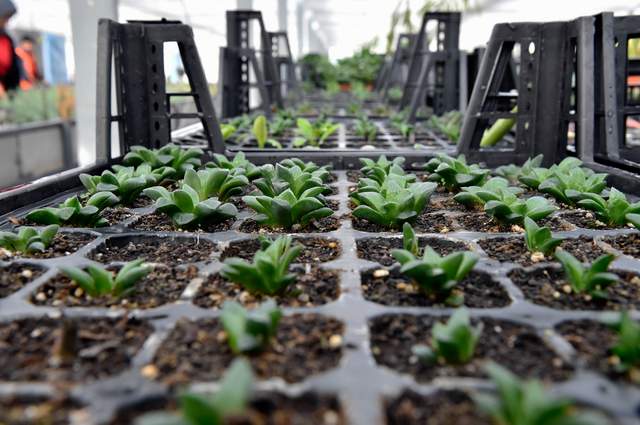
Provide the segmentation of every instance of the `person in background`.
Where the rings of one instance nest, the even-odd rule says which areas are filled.
[[[23,36],[20,41],[19,46],[14,50],[22,63],[22,72],[20,84],[20,88],[23,90],[28,90],[42,81],[42,77],[39,70],[37,61],[34,54],[34,46],[35,42],[34,39],[29,36]]]
[[[11,0],[0,0],[0,96],[4,96],[7,92],[18,88],[20,83],[20,60],[15,52],[13,41],[6,31],[6,27],[9,21],[17,11],[16,7]]]

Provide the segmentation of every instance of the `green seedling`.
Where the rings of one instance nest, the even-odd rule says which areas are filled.
[[[562,239],[553,238],[551,231],[548,227],[540,227],[529,217],[524,217],[525,238],[525,242],[528,249],[531,253],[541,253],[545,255],[549,255],[554,252],[557,247],[562,243]]]
[[[640,367],[640,323],[632,319],[629,312],[624,312],[603,317],[603,321],[609,325],[616,333],[617,339],[615,343],[610,349],[611,353],[619,360],[615,364],[615,369],[621,373],[627,373],[633,380],[638,381],[637,372]]]
[[[501,198],[497,200],[491,200],[485,203],[484,207],[484,211],[489,215],[501,222],[511,224],[522,224],[525,216],[535,221],[540,220],[548,216],[556,210],[556,207],[550,204],[546,198],[539,196],[535,196],[525,199],[521,199],[512,193],[504,191],[500,193]]]
[[[180,189],[170,192],[166,188],[159,186],[145,189],[143,193],[155,201],[155,209],[170,216],[174,224],[179,228],[186,227],[191,227],[207,223],[219,223],[236,216],[237,210],[233,204],[229,203],[222,203],[216,197],[205,198],[201,198],[198,192],[185,182]]]
[[[251,263],[239,258],[230,258],[225,260],[221,273],[224,278],[239,284],[252,293],[271,295],[282,294],[296,279],[295,274],[289,272],[289,266],[300,253],[303,247],[299,244],[292,245],[292,238],[288,236],[282,236],[273,241],[261,239],[262,248],[256,252]]]
[[[229,170],[221,168],[207,168],[199,171],[189,170],[185,171],[184,184],[189,186],[195,190],[198,195],[198,199],[203,200],[213,197],[217,198],[221,201],[227,201],[230,197],[241,195],[245,186],[249,184],[248,178],[243,175],[232,175]]]
[[[557,397],[547,391],[539,380],[521,380],[506,369],[494,363],[490,363],[486,366],[486,370],[496,387],[496,395],[481,393],[474,396],[475,401],[479,408],[491,417],[496,424],[505,425],[604,425],[608,422],[596,414],[577,412],[572,402],[566,399]]]
[[[176,171],[172,178],[179,179],[183,177],[186,170],[199,167],[201,164],[201,157],[204,153],[200,148],[183,148],[173,144],[169,144],[159,149],[151,149],[141,146],[132,146],[130,152],[125,155],[123,162],[126,165],[138,166],[141,164],[148,164],[153,170],[168,166]]]
[[[478,256],[470,251],[455,252],[443,257],[430,247],[426,246],[423,257],[419,258],[407,250],[396,249],[392,251],[392,256],[402,265],[400,272],[412,279],[424,293],[437,300],[443,300],[447,305],[457,306],[463,304],[463,295],[454,292],[454,288],[468,275],[478,261]]]
[[[362,137],[367,141],[374,141],[377,136],[378,128],[376,124],[368,119],[366,116],[364,116],[357,119],[354,125],[353,130],[356,135]]]
[[[151,267],[147,264],[143,264],[144,259],[139,259],[127,263],[120,269],[116,275],[100,266],[92,265],[87,266],[86,271],[76,267],[66,266],[59,269],[89,295],[93,297],[107,296],[107,295],[119,298],[131,292],[135,287],[136,283],[146,276],[151,271]]]
[[[56,224],[57,225],[67,225],[93,227],[101,227],[109,225],[108,221],[99,215],[102,210],[119,202],[119,198],[114,194],[110,192],[98,192],[90,197],[83,206],[81,202],[77,196],[70,197],[57,207],[47,207],[34,210],[30,212],[26,215],[27,220],[37,224],[44,225]]]
[[[228,343],[232,351],[236,354],[250,353],[264,350],[269,344],[271,340],[276,334],[279,322],[282,316],[282,312],[277,306],[274,300],[271,299],[265,302],[253,311],[249,311],[236,302],[228,301],[224,304],[220,319],[226,334]]]
[[[559,248],[555,253],[555,258],[562,264],[566,277],[575,293],[586,294],[594,298],[607,298],[607,287],[617,282],[620,278],[614,273],[608,272],[608,268],[615,258],[613,254],[605,254],[599,257],[589,266],[585,266],[577,259],[569,253]]]
[[[293,143],[293,147],[303,147],[307,146],[314,147],[319,147],[331,136],[339,129],[339,125],[328,120],[322,120],[318,119],[315,123],[312,123],[308,120],[304,118],[298,118],[296,122],[297,127],[296,130],[298,137],[294,138]]]
[[[171,414],[163,412],[155,412],[146,414],[136,420],[135,425],[222,425],[226,423],[224,419],[243,414],[246,409],[252,389],[253,381],[253,375],[249,361],[244,358],[236,358],[222,378],[217,392],[213,395],[206,395],[189,392],[185,392],[179,396],[179,413]]]
[[[468,207],[471,207],[477,205],[484,205],[490,201],[499,201],[504,197],[503,193],[510,193],[516,196],[524,191],[521,188],[510,186],[508,180],[501,177],[493,177],[485,182],[482,186],[473,186],[463,187],[461,191],[453,197],[454,200]]]
[[[133,167],[113,166],[115,173],[109,170],[105,170],[100,176],[94,176],[87,174],[80,174],[79,177],[87,192],[92,195],[102,191],[107,192],[111,192],[118,196],[121,204],[128,205],[132,204],[145,188],[158,183],[174,175],[176,171],[170,167],[161,167],[153,170],[149,164],[144,163],[135,168]]]
[[[614,188],[610,188],[608,199],[594,193],[582,193],[581,198],[577,203],[578,206],[594,211],[599,220],[611,226],[623,226],[630,223],[640,230],[640,202],[629,203],[623,193]]]
[[[44,252],[51,244],[59,229],[59,225],[49,225],[40,231],[32,227],[25,226],[17,229],[17,233],[4,231],[0,231],[0,247],[13,253],[25,253]]]
[[[448,190],[458,190],[463,187],[468,186],[478,186],[483,184],[489,174],[489,170],[483,169],[475,164],[468,165],[463,155],[458,156],[456,159],[445,154],[438,154],[436,158],[432,158],[426,165],[426,170],[431,173],[429,180],[443,184]]]
[[[256,220],[258,223],[272,227],[281,227],[286,229],[290,229],[295,225],[307,226],[312,221],[333,215],[333,211],[325,206],[324,202],[317,197],[324,191],[324,187],[314,187],[302,192],[298,197],[289,188],[275,196],[244,196],[242,199],[247,205],[258,213]]]
[[[246,159],[244,152],[238,152],[231,161],[225,156],[221,154],[213,154],[213,162],[205,164],[206,168],[221,168],[229,170],[234,175],[242,174],[249,180],[253,180],[261,176],[262,168],[255,165]]]
[[[252,130],[257,142],[258,148],[263,149],[268,145],[272,147],[277,149],[281,149],[282,145],[276,140],[270,137],[267,119],[264,115],[259,115],[254,121]]]
[[[429,198],[436,188],[436,184],[427,182],[420,182],[408,183],[404,176],[391,174],[380,186],[374,180],[370,180],[371,185],[362,187],[350,196],[357,205],[353,212],[353,216],[375,223],[388,228],[398,228],[406,222],[414,220],[426,208]]]
[[[460,308],[455,311],[446,324],[439,322],[434,324],[432,331],[431,345],[415,345],[412,350],[420,361],[430,364],[439,362],[452,365],[466,364],[472,359],[483,328],[482,324],[472,327],[468,311],[464,308]]]

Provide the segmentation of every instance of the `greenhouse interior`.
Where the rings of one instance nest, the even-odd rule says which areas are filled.
[[[491,0],[0,0],[0,425],[640,425],[640,2],[628,0],[549,1]]]

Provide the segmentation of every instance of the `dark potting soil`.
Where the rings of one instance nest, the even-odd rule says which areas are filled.
[[[512,280],[522,291],[527,299],[537,304],[564,310],[617,310],[636,309],[640,308],[640,277],[631,272],[611,270],[619,275],[620,281],[611,285],[607,289],[608,299],[594,299],[585,294],[575,293],[566,279],[562,269],[554,267],[545,267],[529,270],[517,269],[510,271],[508,275]]]
[[[337,186],[334,185],[330,185],[329,187],[331,191],[331,192],[325,195],[326,196],[335,196],[339,194],[339,190]]]
[[[174,225],[169,216],[161,213],[152,213],[141,217],[140,217],[132,223],[128,225],[128,227],[135,230],[148,231],[160,231],[169,232],[185,230],[192,231],[200,231],[212,233],[229,230],[234,222],[234,219],[229,219],[219,223],[205,223],[196,227],[191,227],[187,229],[179,229]]]
[[[580,228],[591,229],[608,229],[613,228],[598,220],[596,216],[593,212],[581,209],[575,209],[561,212],[560,217],[570,223]]]
[[[385,305],[394,306],[444,306],[443,300],[434,299],[421,291],[411,280],[400,273],[400,267],[389,270],[385,269],[370,269],[361,273],[362,289],[365,298],[370,301]],[[461,291],[464,295],[464,305],[473,308],[491,308],[507,306],[511,302],[507,293],[503,287],[486,273],[478,271],[473,271],[458,284],[455,291]]]
[[[277,393],[257,393],[251,399],[245,414],[239,416],[226,419],[225,424],[232,425],[344,425],[346,421],[339,402],[336,396],[307,392],[296,397],[290,397]],[[178,410],[174,402],[162,399],[154,399],[129,406],[120,410],[110,425],[134,425],[137,418],[146,413],[161,411],[174,413]]]
[[[441,390],[435,393],[427,395],[422,395],[410,390],[405,390],[397,398],[385,400],[385,408],[387,425],[491,425],[492,421],[479,411],[473,401],[466,393],[456,390]]]
[[[605,242],[615,249],[625,254],[636,258],[640,258],[640,234],[636,233],[629,233],[631,234],[626,234],[614,236],[608,236],[603,238],[604,242]]]
[[[339,202],[338,200],[330,199],[326,199],[326,206],[332,210],[334,211],[338,211],[339,209]]]
[[[339,228],[341,224],[339,218],[334,215],[313,221],[303,227],[299,225],[295,225],[289,230],[281,228],[272,228],[258,224],[254,219],[248,219],[243,222],[240,227],[240,231],[246,233],[258,233],[262,234],[271,233],[321,233],[333,231]]]
[[[359,179],[363,177],[365,175],[359,170],[348,170],[346,173],[347,179],[349,182],[356,183],[360,180]]]
[[[532,254],[527,248],[524,240],[524,236],[516,236],[512,237],[500,237],[483,239],[478,241],[478,243],[489,257],[500,262],[513,262],[525,266],[530,266],[536,263],[554,261],[553,256],[546,256],[540,259],[532,260]],[[578,238],[566,238],[559,246],[583,262],[591,262],[606,252],[597,245],[593,238],[583,236]]]
[[[336,239],[312,237],[297,237],[292,239],[294,240],[293,245],[299,244],[303,245],[303,249],[293,263],[318,263],[330,261],[335,259],[341,254],[341,248],[340,244]],[[250,261],[260,248],[260,243],[259,239],[243,239],[245,240],[234,241],[230,242],[228,247],[225,248],[221,255],[221,260],[231,257],[239,257]]]
[[[290,307],[307,307],[325,304],[336,299],[339,295],[339,275],[337,271],[321,269],[317,267],[309,267],[308,271],[305,267],[295,267],[291,269],[296,275],[296,281],[286,289],[284,293],[273,297],[279,305]],[[269,297],[259,294],[254,294],[246,290],[240,285],[225,279],[216,273],[203,283],[194,300],[195,305],[205,308],[219,308],[228,300],[234,300],[248,307],[255,307]]]
[[[118,206],[116,207],[112,207],[106,208],[99,214],[106,219],[111,226],[121,223],[139,215],[133,211],[125,207]]]
[[[0,380],[15,381],[76,382],[104,378],[120,372],[129,367],[130,362],[152,331],[151,326],[140,320],[124,317],[119,319],[93,318],[69,319],[72,324],[63,333],[63,319],[44,318],[34,319],[23,319],[0,324],[0,362],[3,366],[0,370]],[[68,351],[70,358],[59,358],[58,353]],[[67,350],[59,350],[62,345]],[[65,334],[65,338],[60,337]]]
[[[71,416],[74,416],[74,423],[81,423],[84,413],[79,411],[80,405],[74,402],[67,397],[61,396],[54,399],[48,399],[43,397],[31,396],[26,397],[11,396],[13,397],[0,398],[0,424],[7,425],[67,425],[71,423]]]
[[[143,309],[154,308],[177,300],[180,296],[189,282],[198,277],[198,270],[194,265],[183,269],[171,268],[158,263],[149,274],[137,283],[133,291],[120,298],[109,296],[104,296],[95,298],[87,295],[83,290],[63,274],[58,274],[38,288],[31,296],[31,302],[38,305],[77,307],[87,307],[94,306],[133,309]]]
[[[45,272],[44,268],[35,265],[19,264],[13,264],[4,266],[0,266],[0,298],[5,297],[17,291],[40,276]]]
[[[132,202],[131,207],[132,208],[147,208],[152,206],[155,202],[154,200],[146,196],[142,195],[140,195]]]
[[[225,201],[232,204],[237,208],[238,212],[239,212],[243,210],[248,210],[248,207],[244,201],[243,202],[242,196],[234,196]]]
[[[471,232],[498,233],[523,232],[523,226],[501,223],[495,220],[489,215],[482,213],[475,214],[467,214],[455,216],[458,224],[459,230]],[[548,217],[537,222],[541,226],[549,227],[553,231],[568,231],[574,229],[570,225],[557,217]]]
[[[42,259],[58,257],[69,255],[91,242],[97,237],[88,233],[70,232],[61,232],[56,234],[50,246],[43,252],[13,253],[0,249],[0,260],[9,260],[13,258],[38,258]]]
[[[534,328],[508,321],[485,318],[473,320],[474,326],[480,321],[483,325],[482,335],[479,339],[473,359],[469,363],[461,365],[429,364],[421,362],[412,352],[412,347],[418,344],[430,345],[432,328],[437,318],[430,316],[401,315],[387,314],[370,319],[371,348],[377,363],[403,373],[411,374],[419,381],[424,382],[439,377],[485,377],[484,367],[487,361],[491,360],[505,367],[521,377],[537,378],[550,381],[561,381],[569,378],[573,370],[571,364],[565,361],[552,350],[536,332]]]
[[[442,213],[424,213],[415,218],[417,219],[411,224],[416,232],[425,233],[446,233],[452,231],[453,227],[453,221],[449,217]],[[401,232],[401,227],[396,229],[392,228],[388,228],[357,217],[351,216],[352,225],[355,230],[357,230],[374,233],[385,232]]]
[[[576,351],[578,356],[588,367],[605,375],[615,380],[624,380],[629,382],[640,383],[640,370],[636,370],[631,373],[625,373],[616,370],[615,366],[620,360],[611,352],[611,348],[617,343],[617,336],[613,329],[603,323],[590,320],[580,320],[563,322],[556,326],[556,330],[571,344]]]
[[[328,184],[337,182],[338,180],[338,176],[334,172],[330,172],[325,180],[325,183],[329,183]]]
[[[413,227],[416,232],[427,233],[447,233],[454,230],[454,222],[450,217],[442,213],[423,213],[417,217],[413,225]]]
[[[148,262],[169,264],[174,265],[211,261],[218,247],[208,240],[196,237],[180,237],[132,236],[130,237],[114,237],[101,244],[89,254],[89,258],[103,263],[132,261],[141,258]]]
[[[443,194],[439,194],[431,197],[427,206],[427,212],[455,211],[460,212],[468,213],[473,212],[477,212],[482,211],[482,207],[475,208],[475,207],[468,208],[453,199],[453,195]]]
[[[336,319],[324,317],[316,314],[295,314],[283,317],[278,327],[277,334],[265,350],[248,356],[257,377],[262,378],[280,377],[289,383],[301,381],[314,374],[331,369],[337,365],[342,353],[342,336],[345,326]],[[226,335],[218,319],[203,319],[195,322],[181,319],[160,347],[153,360],[153,367],[157,368],[158,379],[167,384],[174,385],[197,381],[205,381],[219,380],[235,356],[226,342]]]
[[[364,238],[356,240],[357,252],[358,257],[367,260],[377,262],[385,266],[389,266],[396,262],[391,253],[392,249],[402,249],[402,238],[379,238]],[[419,245],[422,250],[425,246],[429,246],[441,255],[447,255],[453,252],[470,249],[463,242],[434,237],[419,237]]]

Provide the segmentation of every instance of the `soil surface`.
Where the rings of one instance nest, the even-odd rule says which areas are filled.
[[[340,202],[339,200],[331,199],[325,199],[325,203],[327,207],[334,211],[338,211],[339,210]]]
[[[410,279],[403,276],[400,272],[400,267],[388,270],[389,274],[385,276],[387,269],[370,269],[361,273],[363,294],[367,300],[385,305],[394,306],[445,306],[442,300],[434,299],[424,294]],[[464,294],[464,305],[473,308],[489,308],[502,307],[510,304],[509,296],[503,287],[486,273],[478,271],[473,271],[458,284],[456,289]],[[382,274],[382,277],[374,277],[375,273]]]
[[[301,381],[314,374],[331,369],[337,365],[342,353],[342,344],[343,324],[336,319],[328,318],[315,314],[297,314],[282,317],[275,337],[264,351],[248,356],[257,377],[262,378],[280,377],[289,383]],[[226,335],[218,319],[206,319],[195,322],[182,319],[176,326],[160,347],[153,361],[153,367],[157,368],[158,378],[166,384],[173,385],[196,381],[205,382],[219,379],[235,357],[233,353],[226,342]]]
[[[341,224],[338,217],[334,215],[313,221],[303,227],[299,225],[294,225],[290,231],[282,228],[272,228],[258,224],[254,219],[248,219],[243,222],[240,227],[240,231],[246,233],[258,233],[262,234],[269,233],[321,233],[333,231],[339,228]]]
[[[492,421],[484,415],[478,411],[475,404],[469,396],[460,390],[441,391],[425,396],[410,390],[406,390],[398,397],[391,400],[387,399],[385,405],[387,425],[491,425]]]
[[[0,267],[0,298],[5,297],[19,290],[23,287],[43,274],[46,271],[41,267],[33,265],[21,264],[8,264],[10,265]]]
[[[336,239],[309,237],[297,237],[292,239],[294,240],[293,245],[297,243],[303,245],[303,249],[293,263],[318,263],[330,261],[335,259],[341,254],[341,248],[340,244]],[[233,241],[224,250],[221,255],[221,260],[231,257],[239,257],[249,261],[253,259],[254,254],[260,249],[260,241],[257,239],[244,239],[246,240]]]
[[[128,225],[128,227],[135,230],[148,231],[157,231],[170,232],[186,230],[191,231],[199,231],[211,233],[219,232],[229,230],[234,222],[234,219],[229,219],[219,223],[205,223],[197,227],[186,229],[180,229],[175,226],[168,215],[154,212],[140,217],[132,223]]]
[[[394,249],[402,249],[402,238],[364,238],[356,240],[357,250],[358,257],[367,260],[377,262],[385,266],[389,266],[395,263],[395,260],[390,253]],[[436,237],[420,237],[418,242],[422,253],[422,249],[428,245],[441,255],[447,255],[453,252],[470,249],[465,243]]]
[[[208,240],[195,237],[181,237],[132,236],[128,237],[113,237],[101,244],[89,254],[89,258],[103,263],[132,261],[143,257],[147,262],[160,263],[171,265],[194,263],[212,260],[217,249],[216,245]]]
[[[93,318],[71,319],[71,325],[64,329],[63,320],[50,318],[30,319],[22,319],[0,324],[0,362],[3,366],[0,370],[0,380],[15,381],[76,382],[104,378],[120,372],[129,367],[132,357],[136,354],[152,331],[151,326],[139,320],[124,317],[119,319]],[[70,352],[67,356],[58,355],[65,352]],[[68,347],[64,351],[59,347]]]
[[[478,241],[478,243],[489,257],[500,262],[513,262],[525,266],[530,266],[539,262],[549,262],[554,260],[552,255],[536,261],[532,261],[532,254],[528,249],[524,240],[524,236],[520,237],[503,237],[489,238]],[[578,238],[566,238],[559,246],[583,262],[591,262],[606,252],[599,247],[592,238],[583,236]]]
[[[485,377],[483,366],[489,360],[496,362],[522,377],[533,377],[549,381],[561,381],[569,378],[572,373],[572,366],[555,353],[536,332],[534,328],[508,321],[485,318],[478,319],[484,326],[473,358],[469,363],[461,365],[431,364],[421,362],[412,354],[412,347],[418,344],[430,345],[431,329],[437,318],[430,316],[398,315],[387,314],[375,318],[370,321],[370,330],[372,351],[377,363],[403,373],[409,373],[421,382],[433,380],[438,377]],[[474,326],[479,322],[474,320]]]
[[[308,270],[302,267],[295,267],[291,269],[297,276],[296,282],[289,286],[284,293],[273,297],[279,305],[290,307],[307,307],[325,304],[336,299],[339,294],[339,272],[332,270],[326,270],[311,266]],[[255,307],[270,297],[264,295],[251,293],[238,284],[227,280],[218,274],[210,277],[201,287],[194,299],[195,304],[204,308],[220,308],[228,300],[234,300],[248,307]]]
[[[155,202],[154,200],[146,196],[141,194],[132,202],[131,207],[132,208],[147,208],[152,206]]]
[[[430,213],[422,214],[418,216],[413,224],[413,227],[416,232],[427,233],[446,233],[454,231],[455,226],[452,218],[442,213]]]
[[[617,273],[622,280],[607,287],[608,299],[593,299],[585,294],[578,294],[572,291],[571,287],[565,279],[564,271],[560,268],[552,267],[545,267],[528,271],[521,269],[512,270],[508,275],[512,280],[522,291],[527,299],[537,304],[564,310],[617,310],[636,309],[640,308],[640,277],[630,272],[613,270],[612,272]]]
[[[411,224],[416,232],[425,233],[446,233],[453,230],[453,222],[451,218],[442,213],[424,213],[415,218],[417,219]],[[354,229],[362,231],[374,233],[387,232],[401,232],[401,226],[398,228],[389,228],[370,222],[367,220],[351,216],[352,225]]]
[[[49,399],[35,396],[25,397],[19,397],[0,398],[0,424],[7,425],[66,425],[70,424],[72,412],[80,408],[78,404],[63,396],[55,399]],[[74,416],[78,417],[81,413],[76,411]]]
[[[190,266],[185,269],[170,268],[164,265],[157,264],[149,274],[137,283],[133,291],[120,298],[109,296],[105,296],[94,298],[88,295],[65,275],[58,274],[38,288],[31,296],[31,302],[38,305],[77,307],[87,307],[92,306],[122,308],[132,309],[136,308],[143,309],[153,308],[176,301],[180,296],[189,282],[198,277],[198,269],[194,266]]]
[[[472,212],[477,212],[482,211],[482,207],[476,208],[468,208],[460,203],[453,199],[453,195],[445,194],[439,194],[431,197],[429,202],[427,206],[427,212],[455,211],[467,213]]]
[[[100,215],[108,221],[111,226],[121,223],[139,215],[133,211],[125,207],[118,206],[116,207],[112,207],[106,208],[102,211]]]
[[[347,179],[349,182],[356,183],[360,180],[359,179],[363,177],[365,175],[359,170],[348,170],[346,173]]]
[[[615,380],[624,380],[632,383],[630,374],[617,371],[614,367],[618,360],[609,349],[617,343],[617,337],[615,332],[611,328],[604,324],[599,322],[588,320],[580,320],[563,322],[556,327],[557,331],[571,344],[578,354],[578,356],[588,367],[605,375]],[[636,369],[634,378],[636,384],[640,383],[640,375]]]
[[[604,223],[598,220],[594,213],[590,211],[579,209],[571,210],[560,213],[561,218],[574,225],[580,228],[591,229],[610,229],[613,228]]]
[[[96,236],[86,233],[72,232],[58,232],[54,238],[51,244],[44,252],[12,253],[1,248],[0,249],[0,260],[9,260],[13,258],[37,258],[42,259],[58,257],[69,255],[75,252],[87,244],[95,240]]]
[[[342,425],[346,423],[339,401],[335,396],[308,392],[296,397],[288,397],[278,393],[256,393],[250,402],[244,415],[227,419],[225,424],[232,425]],[[174,402],[161,399],[153,399],[120,410],[110,425],[134,425],[137,418],[146,413],[161,411],[173,413],[177,410]]]
[[[625,254],[636,258],[640,258],[640,234],[636,233],[627,234],[614,236],[608,236],[603,239],[606,243],[610,245],[615,249]]]
[[[474,214],[466,214],[457,216],[456,220],[459,226],[459,230],[471,232],[498,233],[524,232],[523,226],[502,223],[498,222],[488,215],[483,213],[476,213]],[[543,219],[536,222],[541,226],[549,227],[553,231],[566,231],[573,230],[573,227],[556,216]]]

